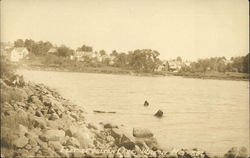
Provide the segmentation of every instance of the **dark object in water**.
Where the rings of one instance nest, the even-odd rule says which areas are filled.
[[[102,111],[96,110],[95,110],[92,112],[99,113],[117,113],[115,112],[111,112],[113,111],[109,112]]]
[[[144,105],[145,106],[149,106],[149,102],[148,104],[147,100],[145,100]]]
[[[162,117],[163,115],[163,111],[162,110],[158,110],[155,114],[154,116],[158,117]]]

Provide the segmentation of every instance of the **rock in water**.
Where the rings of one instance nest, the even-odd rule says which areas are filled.
[[[147,100],[146,101],[145,99],[144,106],[149,106],[149,104]]]
[[[162,117],[163,115],[163,111],[162,110],[158,110],[155,114],[154,116],[158,117]]]

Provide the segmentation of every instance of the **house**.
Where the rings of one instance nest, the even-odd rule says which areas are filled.
[[[84,61],[83,56],[84,56],[84,52],[82,51],[76,51],[73,56],[73,57],[70,58],[78,61]]]
[[[50,54],[56,54],[58,52],[57,49],[58,48],[50,48],[47,53]]]
[[[13,62],[18,62],[20,60],[25,58],[29,53],[27,49],[28,48],[22,47],[15,47],[17,48],[13,48],[10,52],[9,56],[9,60]]]
[[[186,64],[180,61],[174,60],[169,60],[168,62],[167,60],[168,67],[168,71],[175,72],[177,72],[181,70],[181,68]]]
[[[2,60],[8,60],[10,52],[13,50],[14,44],[10,42],[1,42],[1,48],[0,55]]]
[[[74,54],[70,56],[70,58],[71,60],[84,61],[84,58],[87,57],[90,59],[97,57],[96,56],[96,54],[92,52],[79,51],[77,50]]]
[[[168,66],[168,62],[169,61],[163,60],[161,64],[155,69],[155,71],[160,72],[164,71],[168,71],[169,65]]]
[[[117,59],[113,56],[110,56],[110,60],[109,65],[114,65],[115,63],[115,59]]]

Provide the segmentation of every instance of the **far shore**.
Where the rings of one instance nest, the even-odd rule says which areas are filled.
[[[155,72],[151,73],[135,72],[132,70],[118,68],[110,67],[87,67],[79,69],[73,69],[50,66],[40,65],[39,66],[22,64],[20,67],[21,69],[32,70],[47,71],[68,72],[89,73],[111,74],[118,75],[129,75],[133,76],[152,77],[175,76],[177,76],[187,78],[204,79],[223,80],[244,81],[249,81],[249,75],[248,73],[228,72],[223,73],[217,72],[195,73],[185,72]]]

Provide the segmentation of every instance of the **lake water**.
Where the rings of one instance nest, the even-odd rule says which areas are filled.
[[[18,72],[23,74],[25,79],[39,83],[43,83],[58,90],[64,97],[84,107],[88,113],[87,116],[90,121],[105,122],[113,122],[119,125],[124,124],[127,130],[131,132],[133,127],[143,127],[148,128],[154,133],[160,144],[164,147],[187,148],[191,148],[195,147],[204,149],[211,154],[223,154],[229,150],[232,146],[244,146],[249,148],[249,111],[248,82],[244,81],[210,80],[194,79],[178,77],[140,77],[124,75],[95,74],[85,73],[56,72],[30,71],[22,70]],[[116,114],[94,114],[92,110],[116,111]],[[153,116],[158,109],[164,110],[164,118],[158,119]],[[149,107],[143,107],[145,99],[150,103]]]

